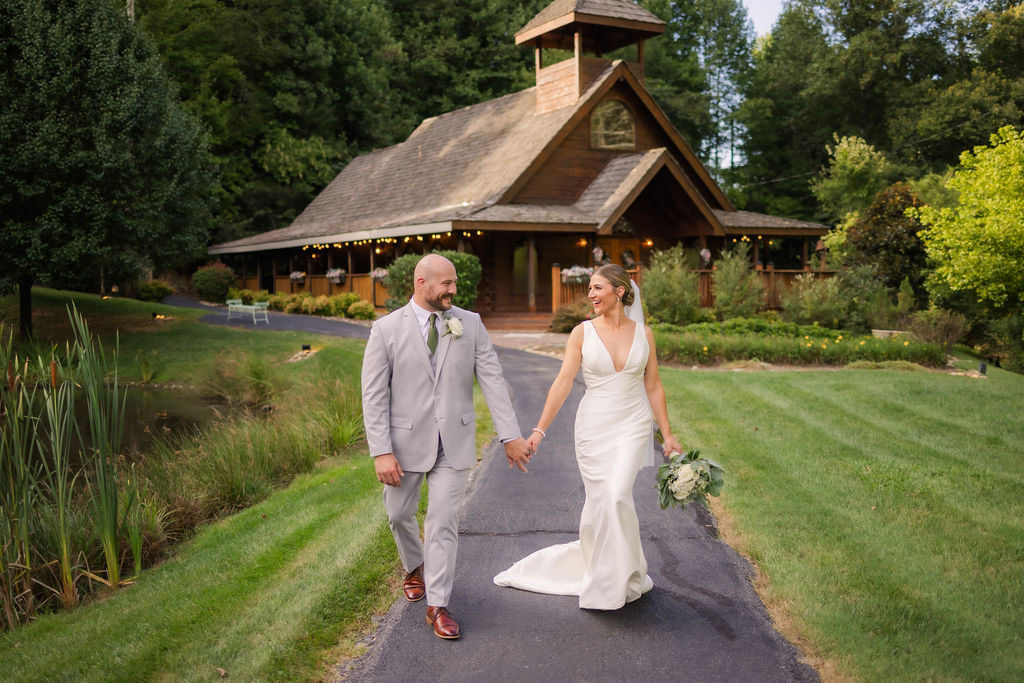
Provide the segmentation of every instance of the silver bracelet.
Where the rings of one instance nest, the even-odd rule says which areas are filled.
[[[534,427],[531,431],[536,432],[541,433],[542,437],[546,437],[546,432],[538,427]]]

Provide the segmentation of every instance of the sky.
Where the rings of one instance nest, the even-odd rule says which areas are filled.
[[[760,36],[764,35],[770,31],[782,9],[783,0],[743,0],[743,4],[746,8],[749,16],[753,22],[756,34]]]

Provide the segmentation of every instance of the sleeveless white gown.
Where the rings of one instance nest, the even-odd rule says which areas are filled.
[[[633,485],[639,470],[648,459],[651,446],[652,414],[643,381],[649,350],[643,326],[638,323],[626,363],[621,372],[616,372],[610,355],[590,321],[585,321],[582,351],[582,367],[586,390],[578,409],[575,425],[576,457],[585,487],[586,498],[581,516],[579,541],[542,548],[493,578],[496,584],[541,593],[579,596],[580,608],[614,610],[638,598],[653,587],[640,541],[638,521],[632,496]]]

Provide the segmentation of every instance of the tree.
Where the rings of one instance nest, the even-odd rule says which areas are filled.
[[[860,218],[848,229],[846,237],[847,256],[848,264],[854,266],[873,265],[883,284],[891,291],[896,290],[904,280],[918,293],[923,292],[924,271],[926,264],[926,254],[918,233],[924,228],[917,218],[907,213],[908,209],[920,207],[921,203],[907,184],[897,183],[879,192]]]
[[[926,250],[937,277],[955,291],[974,291],[980,300],[1018,312],[1024,304],[1024,244],[1024,135],[1012,126],[1005,126],[990,138],[990,146],[979,146],[960,155],[960,165],[948,185],[960,193],[959,205],[951,208],[922,207],[917,212],[926,229],[922,234]]]
[[[4,163],[0,165],[0,219],[2,227],[0,266],[8,285],[19,287],[22,335],[32,335],[31,292],[32,283],[58,280],[70,272],[97,272],[115,262],[147,260],[170,266],[195,256],[206,243],[208,227],[204,136],[195,122],[183,112],[154,48],[125,15],[123,4],[105,0],[60,3],[43,0],[10,0],[0,5],[0,103],[0,149],[4,150]]]
[[[883,154],[860,137],[834,135],[835,145],[827,147],[830,160],[828,168],[822,170],[821,174],[811,182],[811,187],[823,214],[830,220],[837,221],[853,214],[858,214],[869,206],[876,194],[894,180],[895,170]]]
[[[139,22],[156,42],[170,74],[179,83],[183,105],[210,130],[210,154],[218,169],[215,241],[225,241],[287,225],[355,154],[396,142],[415,124],[412,114],[399,103],[389,80],[402,63],[400,49],[392,35],[392,14],[374,0],[253,0],[242,4],[220,0],[139,0]]]

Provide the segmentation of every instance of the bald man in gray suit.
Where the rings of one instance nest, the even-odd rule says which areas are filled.
[[[453,583],[458,537],[458,516],[470,470],[476,463],[475,420],[472,386],[476,377],[487,402],[499,439],[503,442],[509,465],[526,472],[531,452],[520,431],[499,362],[478,314],[452,306],[457,277],[453,263],[438,254],[425,255],[415,267],[413,299],[405,306],[376,321],[372,327],[362,366],[363,413],[368,443],[378,480],[385,484],[384,499],[389,522],[406,573],[403,588],[407,601],[427,600],[426,618],[439,638],[457,639],[461,629],[447,609]],[[428,482],[429,500],[422,545],[416,516],[423,479]]]

